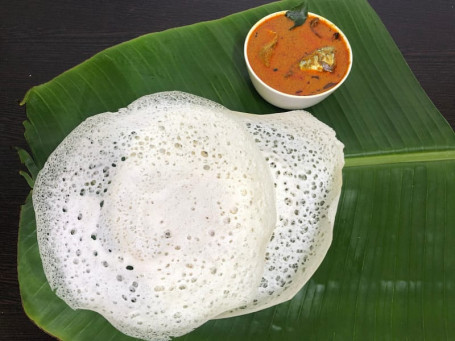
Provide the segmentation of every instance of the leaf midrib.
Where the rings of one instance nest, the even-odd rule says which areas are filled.
[[[345,163],[344,168],[348,168],[368,166],[397,164],[421,162],[434,162],[455,160],[455,149],[451,149],[447,150],[399,153],[395,153],[368,155],[351,156],[345,157]],[[29,154],[23,154],[24,160],[21,160],[26,166],[33,180],[36,180],[36,174],[31,171],[30,165],[32,164],[36,166],[34,161]]]
[[[384,165],[419,162],[429,162],[444,161],[455,160],[455,149],[448,149],[450,150],[431,151],[427,151],[403,153],[395,153],[357,156],[345,157],[345,168],[378,165]]]

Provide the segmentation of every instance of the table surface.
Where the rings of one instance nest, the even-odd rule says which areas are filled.
[[[13,146],[26,147],[22,122],[26,119],[25,108],[17,105],[29,88],[47,81],[105,48],[143,34],[214,19],[270,2],[265,0],[204,0],[184,1],[180,0],[98,1],[82,0],[78,1],[62,0],[55,2],[39,0],[3,1],[0,16],[0,161],[0,215],[3,225],[0,231],[0,239],[3,245],[0,252],[0,340],[53,340],[28,319],[22,309],[17,279],[17,264],[16,259],[19,210],[29,191],[26,182],[17,174],[22,167]],[[453,128],[455,124],[455,0],[435,0],[430,2],[422,0],[368,0],[389,31],[415,75],[430,98]]]

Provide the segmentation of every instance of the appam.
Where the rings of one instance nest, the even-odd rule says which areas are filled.
[[[50,156],[37,178],[33,192],[33,203],[36,214],[38,242],[45,273],[51,287],[71,308],[96,310],[125,334],[143,339],[162,340],[185,334],[213,317],[250,300],[261,280],[266,245],[275,226],[276,214],[273,186],[267,165],[249,133],[224,109],[216,109],[203,99],[180,93],[162,93],[143,97],[116,113],[104,113],[89,118],[72,131]]]
[[[164,340],[185,334],[211,319],[239,315],[266,308],[292,298],[316,270],[330,246],[335,213],[341,188],[341,170],[343,166],[343,145],[336,139],[334,131],[307,112],[297,111],[263,116],[234,112],[206,99],[180,92],[165,92],[142,97],[118,112],[95,115],[79,125],[54,151],[37,177],[33,192],[33,202],[36,215],[38,244],[46,276],[52,289],[73,309],[88,309],[99,312],[124,334],[148,340]]]

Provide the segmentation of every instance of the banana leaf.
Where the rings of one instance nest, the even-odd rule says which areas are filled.
[[[343,189],[336,218],[333,243],[320,268],[294,299],[275,307],[240,317],[211,321],[180,339],[185,340],[378,340],[419,339],[446,340],[455,339],[455,254],[451,249],[455,244],[455,133],[422,90],[379,18],[365,0],[318,0],[310,3],[310,11],[323,15],[335,23],[345,32],[353,48],[354,62],[350,77],[340,89],[321,103],[309,109],[317,118],[334,128],[339,138],[345,145],[346,166],[343,171]],[[211,99],[233,110],[264,114],[279,111],[259,97],[249,81],[243,58],[243,41],[250,27],[262,17],[272,12],[293,7],[298,1],[281,1],[213,21],[145,35],[105,50],[52,80],[29,90],[25,97],[27,120],[24,124],[30,154],[22,149],[19,153],[29,172],[25,177],[30,186],[49,155],[68,133],[87,117],[101,112],[118,110],[142,95],[167,90],[181,90]],[[18,249],[18,274],[24,311],[37,325],[50,334],[65,340],[125,340],[132,339],[116,331],[101,315],[85,310],[73,311],[52,292],[45,278],[38,250],[33,207],[29,196],[21,212]]]

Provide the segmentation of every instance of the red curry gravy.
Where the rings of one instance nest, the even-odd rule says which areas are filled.
[[[293,95],[314,95],[326,91],[340,82],[348,72],[350,60],[350,51],[343,35],[331,24],[309,13],[304,24],[292,29],[294,22],[285,16],[284,12],[271,17],[259,25],[251,34],[247,46],[247,54],[249,63],[258,77],[267,84],[278,91]],[[321,51],[331,51],[332,60],[333,64],[329,67],[324,63],[324,68],[317,70],[305,67],[313,62],[315,54],[321,55]]]

